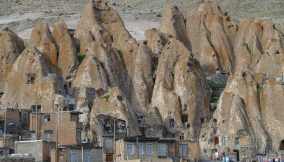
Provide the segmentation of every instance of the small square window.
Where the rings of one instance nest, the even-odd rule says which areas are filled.
[[[40,113],[41,111],[41,105],[32,105],[31,108],[33,113]]]
[[[50,115],[48,114],[49,115],[45,115],[44,118],[44,123],[46,123],[50,121]]]
[[[169,121],[171,129],[172,128],[176,127],[175,126],[175,120],[174,119],[170,119]]]
[[[73,104],[69,104],[68,107],[69,107],[69,111],[74,111],[75,109],[75,105]]]

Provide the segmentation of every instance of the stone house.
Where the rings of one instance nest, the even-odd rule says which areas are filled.
[[[49,142],[42,140],[33,140],[29,141],[16,141],[15,144],[15,150],[16,154],[29,154],[33,157],[35,158],[35,162],[50,162],[51,157],[50,156],[50,152],[53,147],[55,147],[55,143]]]
[[[62,147],[57,149],[58,157],[58,161],[61,162],[95,162],[93,161],[100,162],[104,162],[103,153],[103,152],[102,148],[95,148],[89,145],[73,145],[75,146],[70,146]],[[56,149],[53,149],[51,152],[51,162],[56,162]]]
[[[165,138],[167,139],[159,138],[155,138],[135,137],[129,137],[116,141],[116,146],[114,156],[115,154],[115,158],[117,161],[130,160],[135,160],[139,159],[142,161],[148,161],[165,160],[170,159],[173,161],[187,161],[189,158],[189,148],[187,143],[179,142],[172,138]]]
[[[30,130],[35,132],[37,138],[39,139],[43,139],[47,141],[59,142],[58,143],[58,145],[76,145],[81,143],[81,125],[79,122],[79,112],[61,111],[60,112],[54,113],[31,113],[30,116]],[[68,134],[68,136],[65,135]]]

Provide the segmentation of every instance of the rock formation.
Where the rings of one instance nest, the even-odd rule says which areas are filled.
[[[156,79],[154,88],[153,92],[152,103],[152,107],[157,107],[162,117],[163,121],[170,119],[174,119],[178,127],[185,128],[185,133],[184,135],[186,139],[197,140],[201,123],[202,120],[207,118],[209,114],[209,106],[208,89],[203,72],[202,72],[199,64],[196,60],[192,58],[191,54],[185,46],[179,40],[171,39],[166,46],[163,51],[160,57],[158,66],[156,74]]]
[[[123,135],[129,137],[159,139],[170,139],[175,141],[179,144],[185,142],[188,146],[190,160],[207,159],[216,151],[227,152],[229,148],[240,153],[242,159],[252,159],[258,153],[265,153],[269,151],[277,152],[280,144],[284,138],[283,129],[284,115],[282,109],[284,77],[284,66],[283,34],[270,21],[258,20],[243,20],[237,25],[214,2],[207,0],[185,17],[179,9],[168,4],[164,11],[160,29],[150,29],[145,32],[146,40],[138,42],[129,34],[117,12],[107,4],[106,0],[89,0],[78,25],[74,36],[63,21],[56,22],[51,33],[48,24],[39,22],[35,25],[31,37],[31,42],[26,49],[22,40],[15,34],[7,29],[0,33],[0,103],[9,107],[26,109],[41,108],[41,112],[55,112],[60,99],[60,106],[65,104],[66,100],[73,100],[70,111],[80,111],[79,121],[82,125],[81,140],[91,142],[97,146],[102,146],[102,139],[105,129],[102,120],[106,119],[114,123],[115,119],[125,124],[120,125],[127,132]]]
[[[92,108],[91,117],[91,129],[96,133],[101,132],[101,130],[97,130],[97,123],[98,116],[102,115],[106,115],[111,117],[113,118],[120,119],[126,121],[129,128],[127,129],[129,130],[128,134],[130,137],[133,136],[141,135],[141,133],[139,129],[138,128],[138,124],[136,119],[135,121],[135,115],[133,112],[129,111],[129,106],[128,99],[123,96],[123,95],[118,88],[109,88],[108,91],[94,100],[94,104]],[[100,134],[99,133],[97,138],[101,138]]]
[[[267,75],[267,77],[276,77],[282,75],[283,69],[283,46],[280,33],[272,23],[268,21],[254,20],[244,20],[240,22],[239,31],[237,35],[235,40],[234,49],[236,56],[236,71],[240,71],[241,69],[246,68],[252,69],[253,72]]]
[[[24,49],[25,48],[23,40],[20,38],[14,33],[8,29],[4,29],[3,31],[0,31],[0,68],[1,66],[0,73],[0,92],[5,93],[3,92],[4,86],[6,81],[5,80],[14,62],[20,54]]]
[[[154,71],[153,58],[152,60],[153,55],[151,51],[149,47],[148,48],[146,42],[140,44],[137,55],[136,56],[135,63],[135,67],[133,81],[134,93],[135,93],[132,98],[133,102],[132,100],[133,105],[136,105],[136,112],[145,113],[149,107],[151,100],[152,92],[154,83],[153,76]]]
[[[127,68],[129,74],[133,74],[133,64],[134,60],[137,50],[138,45],[135,39],[132,38],[132,37],[126,29],[123,22],[118,14],[114,9],[109,6],[105,0],[89,0],[89,1],[84,10],[76,31],[76,36],[80,41],[80,47],[82,53],[86,53],[86,50],[94,40],[103,43],[112,45],[116,49],[117,49],[122,56],[125,64]]]
[[[55,41],[58,47],[58,61],[57,65],[58,67],[61,71],[62,75],[65,79],[69,77],[69,78],[73,76],[77,65],[78,65],[77,53],[77,49],[74,41],[68,30],[68,28],[64,21],[62,20],[60,20],[60,21],[54,24],[52,34]]]
[[[158,58],[161,53],[163,48],[166,44],[168,40],[166,35],[162,33],[158,30],[154,28],[152,29],[148,29],[150,30],[145,31],[145,35],[147,42],[147,46],[151,49],[153,54],[154,54],[154,57],[158,59]]]
[[[183,15],[182,13],[177,6],[172,6],[169,1],[164,9],[163,16],[161,22],[160,31],[164,33],[166,33],[180,41],[184,43],[186,47],[190,49],[191,47],[189,40],[186,34],[186,20]]]
[[[30,109],[34,105],[41,105],[41,112],[54,112],[54,102],[55,94],[62,92],[62,84],[56,73],[54,67],[52,67],[50,62],[44,56],[40,51],[33,47],[30,47],[25,49],[21,55],[17,59],[14,63],[7,78],[6,84],[4,89],[5,93],[2,98],[2,103],[10,107],[14,107],[26,109]]]
[[[216,70],[223,71],[230,73],[233,71],[234,65],[233,42],[234,36],[238,28],[231,20],[229,16],[222,12],[219,6],[213,2],[208,1],[203,3],[196,9],[187,16],[187,25],[186,23],[187,30],[187,34],[191,44],[193,55],[199,60],[201,65],[207,74],[213,74]]]
[[[31,37],[31,41],[34,46],[37,47],[40,52],[44,54],[44,56],[48,58],[53,65],[57,65],[58,61],[58,50],[54,39],[47,23],[44,23],[39,21],[39,22],[36,23],[32,31]]]
[[[281,34],[273,24],[267,21],[249,20],[242,20],[235,39],[234,50],[236,61],[235,71],[230,78],[224,91],[219,101],[218,106],[214,114],[211,123],[212,127],[216,131],[208,131],[209,136],[204,135],[201,139],[202,148],[209,148],[204,142],[211,139],[212,148],[217,148],[224,151],[228,148],[240,150],[240,153],[248,156],[241,156],[241,159],[252,158],[258,153],[273,152],[277,152],[280,144],[284,137],[284,134],[280,130],[284,127],[279,123],[283,123],[283,113],[279,110],[281,101],[283,97],[283,50]],[[213,144],[214,138],[220,139],[221,143],[219,146]],[[245,145],[247,149],[238,147]],[[208,130],[208,127],[203,128]]]

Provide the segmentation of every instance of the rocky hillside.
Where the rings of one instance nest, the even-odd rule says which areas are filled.
[[[236,21],[215,2],[205,1],[186,14],[179,8],[170,3],[166,4],[162,14],[160,27],[145,31],[145,40],[137,41],[126,28],[118,12],[104,0],[89,0],[84,9],[75,30],[70,30],[62,18],[50,27],[46,22],[38,21],[33,27],[29,41],[25,43],[13,32],[7,28],[0,32],[0,76],[0,104],[16,107],[22,109],[29,109],[34,105],[42,105],[42,112],[55,112],[59,104],[69,104],[61,101],[56,97],[59,95],[67,100],[74,99],[76,106],[76,110],[82,113],[81,120],[86,126],[84,131],[88,139],[95,143],[101,143],[101,129],[97,125],[97,118],[101,115],[108,115],[126,121],[129,129],[128,137],[143,136],[150,138],[171,138],[188,143],[189,156],[191,160],[210,158],[211,151],[218,150],[226,152],[228,148],[237,149],[246,153],[246,158],[252,159],[256,154],[279,151],[279,146],[284,140],[284,113],[282,105],[284,98],[283,76],[284,70],[284,52],[283,35],[273,23],[267,20],[247,19]],[[246,141],[246,150],[240,150],[239,145],[240,141]]]
[[[8,15],[16,13],[43,12],[50,14],[58,15],[74,13],[78,13],[83,7],[86,1],[86,0],[42,0],[34,1],[36,0],[0,0],[0,15]],[[284,16],[284,12],[283,10],[284,2],[281,0],[222,0],[216,0],[222,8],[226,10],[232,17],[236,18],[240,18],[255,17],[267,19],[272,19],[278,22],[283,22]],[[110,0],[111,3],[115,4],[116,8],[119,9],[121,14],[125,13],[125,14],[129,13],[137,15],[146,14],[154,15],[159,14],[162,10],[167,0]],[[199,5],[204,0],[175,0],[174,3],[182,7],[183,10],[191,10]]]

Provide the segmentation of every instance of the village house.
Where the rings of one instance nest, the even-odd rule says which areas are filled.
[[[94,161],[99,162],[104,162],[103,153],[103,152],[102,148],[98,147],[96,147],[96,148],[91,145],[87,144],[83,144],[81,145],[65,146],[63,147],[51,150],[51,162],[57,162],[56,160],[56,156],[58,155],[58,162],[94,162]],[[57,150],[57,154],[56,153]]]
[[[124,139],[116,141],[116,149],[115,154],[116,160],[120,161],[125,160],[132,160],[139,159],[143,161],[149,161],[170,160],[175,162],[178,161],[187,161],[188,159],[188,144],[186,143],[181,143],[177,141],[174,139],[153,138],[137,137],[129,137]]]
[[[55,147],[55,143],[42,140],[31,140],[29,141],[16,141],[15,144],[15,150],[16,154],[20,155],[20,154],[24,155],[26,154],[30,155],[35,158],[35,162],[50,162],[51,159],[50,154],[51,149]]]
[[[28,113],[30,112],[23,110],[22,112],[18,109],[6,108],[2,108],[0,111],[0,155],[4,155],[9,154],[14,152],[14,142],[18,140],[24,136],[25,134],[25,130],[27,130],[28,126],[27,124],[29,119],[28,118]]]
[[[37,139],[43,139],[47,141],[57,142],[59,146],[60,145],[76,145],[81,143],[81,125],[79,122],[79,112],[63,111],[59,111],[61,112],[53,113],[31,113],[30,116],[30,130],[35,132]],[[68,134],[68,136],[65,135]]]

